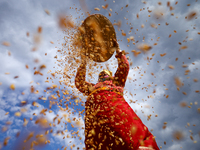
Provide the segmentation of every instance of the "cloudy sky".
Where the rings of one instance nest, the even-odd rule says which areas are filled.
[[[200,146],[200,91],[200,53],[199,49],[200,45],[200,29],[199,12],[200,4],[199,0],[172,0],[168,1],[146,0],[142,1],[134,0],[88,0],[82,1],[82,5],[78,0],[41,0],[31,0],[27,1],[23,0],[1,0],[0,3],[0,77],[0,146],[3,150],[10,149],[22,149],[22,147],[30,149],[31,142],[36,141],[41,144],[32,146],[35,149],[51,150],[69,148],[75,149],[84,147],[84,105],[85,98],[73,88],[74,82],[73,62],[68,54],[71,49],[68,46],[71,32],[65,29],[65,33],[58,23],[60,16],[70,16],[76,26],[87,17],[85,10],[89,11],[90,14],[99,13],[109,18],[112,23],[121,22],[121,27],[115,26],[117,37],[121,49],[126,51],[131,67],[125,89],[125,99],[155,136],[158,146],[165,150],[171,150],[184,149],[197,150]],[[98,65],[108,65],[114,73],[117,60],[113,56],[109,61]],[[152,47],[148,52],[141,51],[137,56],[137,53],[144,44],[148,45]],[[97,82],[97,78],[98,70],[91,80],[89,75],[86,79],[94,83]],[[67,79],[63,73],[66,67],[68,68]],[[129,37],[134,37],[134,41],[127,41]],[[109,6],[105,9],[106,3]],[[46,140],[47,144],[43,144]]]

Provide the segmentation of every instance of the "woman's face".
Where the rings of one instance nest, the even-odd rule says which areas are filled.
[[[107,75],[107,73],[103,71],[103,73],[102,71],[99,75],[99,81],[101,81],[105,78],[106,78],[110,77],[108,73]]]
[[[105,72],[104,71],[99,74],[99,78],[104,78],[106,76],[110,76]]]

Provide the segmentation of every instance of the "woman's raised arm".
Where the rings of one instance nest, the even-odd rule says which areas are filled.
[[[83,60],[81,64],[77,70],[76,76],[75,79],[75,84],[77,89],[81,92],[88,96],[91,92],[94,85],[94,84],[88,82],[87,83],[85,79],[86,77],[86,60]]]
[[[129,63],[126,57],[123,53],[119,48],[119,43],[118,45],[117,41],[115,41],[115,45],[117,45],[114,47],[117,47],[116,53],[117,53],[115,57],[117,58],[118,62],[118,67],[114,77],[114,84],[118,86],[124,87],[125,85],[126,80],[129,72],[129,67],[130,69]]]

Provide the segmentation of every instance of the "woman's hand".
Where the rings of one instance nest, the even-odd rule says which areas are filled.
[[[83,54],[81,54],[81,64],[86,65],[87,60],[86,62],[87,59],[87,56]]]
[[[119,44],[116,39],[113,39],[113,47],[116,47],[116,53],[117,55],[123,50],[120,50],[119,45]]]
[[[116,51],[117,55],[118,54],[123,50],[120,50],[119,47]]]

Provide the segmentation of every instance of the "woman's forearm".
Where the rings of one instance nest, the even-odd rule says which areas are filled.
[[[85,81],[86,69],[86,64],[85,63],[81,63],[77,70],[77,71],[75,79],[75,83],[76,87],[79,91],[83,92],[82,87],[83,89],[83,85]]]
[[[121,50],[116,56],[116,57],[118,61],[118,66],[117,71],[116,71],[114,80],[116,85],[123,87],[125,86],[125,84],[129,71],[129,63],[126,57]]]
[[[76,87],[78,90],[86,95],[89,95],[90,93],[90,88],[88,88],[93,86],[93,85],[92,83],[86,82],[86,61],[83,61],[77,70],[76,78],[75,79],[75,83]]]

